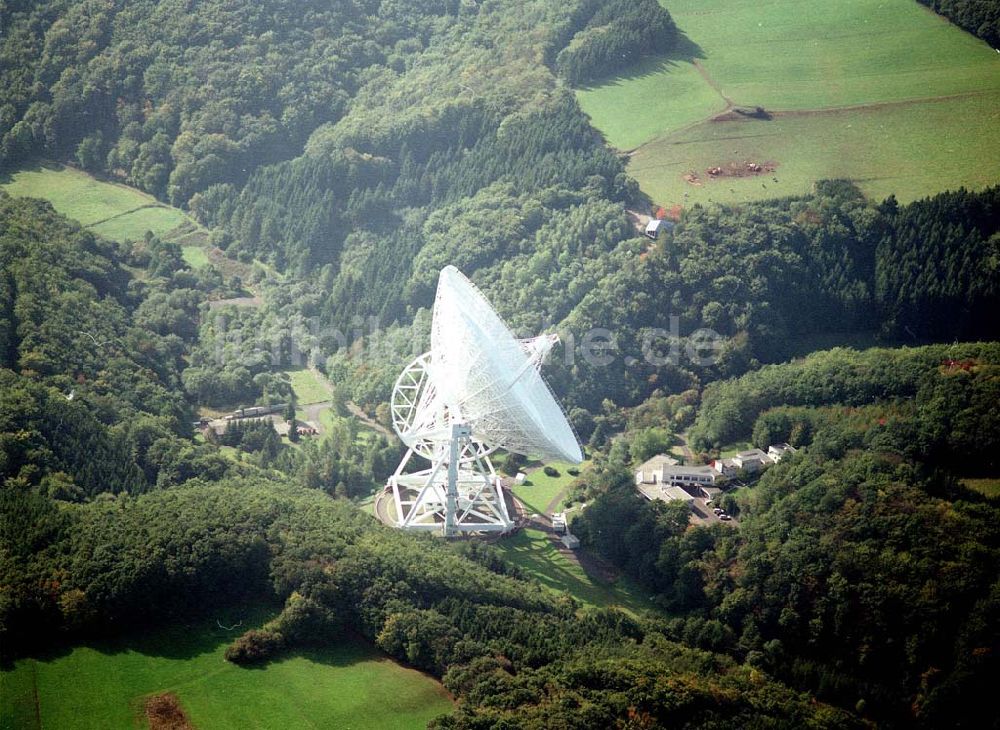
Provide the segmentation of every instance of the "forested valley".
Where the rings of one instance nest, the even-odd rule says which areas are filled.
[[[354,634],[441,680],[458,702],[434,727],[984,727],[996,722],[987,694],[1000,674],[999,499],[966,483],[999,477],[1000,187],[945,192],[913,203],[866,199],[850,181],[824,181],[807,196],[733,206],[693,206],[653,241],[638,233],[628,211],[651,209],[620,157],[590,124],[567,85],[589,83],[684,41],[658,3],[612,0],[255,2],[118,0],[0,1],[0,175],[38,159],[59,159],[188,210],[218,253],[251,272],[243,281],[213,265],[192,267],[178,245],[151,234],[123,242],[106,241],[38,201],[0,196],[0,632],[5,659],[263,599],[284,607],[272,621],[233,640],[226,658],[252,666]],[[386,403],[400,368],[426,344],[437,273],[450,263],[471,277],[518,333],[559,332],[564,346],[544,369],[590,459],[569,495],[582,545],[635,581],[654,603],[647,612],[585,607],[568,595],[555,595],[489,545],[405,534],[380,525],[355,504],[380,489],[403,453],[397,439],[374,432],[362,439],[347,402],[386,424]],[[789,443],[799,450],[723,502],[740,526],[693,527],[678,505],[642,500],[634,490],[634,467],[683,438],[695,463],[710,463],[735,443]],[[332,383],[333,414],[321,438],[291,442],[261,420],[203,439],[195,434],[200,410],[295,403],[287,371],[294,352]],[[987,2],[934,8],[989,41],[995,19]],[[581,339],[599,327],[613,340],[610,363],[574,356]],[[250,289],[260,306],[223,305]],[[700,356],[704,331],[717,334],[711,358]]]

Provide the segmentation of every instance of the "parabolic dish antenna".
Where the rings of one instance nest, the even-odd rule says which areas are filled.
[[[452,265],[440,272],[432,319],[431,350],[412,361],[399,376],[392,395],[393,426],[408,450],[388,485],[395,503],[395,524],[406,530],[440,530],[446,535],[485,531],[506,531],[512,527],[501,485],[488,455],[499,448],[537,458],[581,462],[583,453],[562,411],[540,373],[540,366],[559,338],[554,334],[518,341],[479,290]],[[429,461],[431,467],[408,473],[404,471],[414,454]]]

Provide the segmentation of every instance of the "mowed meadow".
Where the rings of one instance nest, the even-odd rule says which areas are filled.
[[[171,240],[181,245],[185,260],[194,268],[208,264],[207,235],[184,211],[160,202],[151,195],[126,185],[100,180],[81,170],[59,164],[42,162],[8,173],[0,174],[0,188],[15,197],[29,197],[47,200],[57,212],[77,221],[86,228],[101,236],[115,241],[140,240],[149,231],[165,240]]]
[[[629,171],[657,204],[731,202],[806,193],[817,178],[853,178],[867,195],[878,198],[893,194],[906,202],[947,188],[978,188],[996,182],[1000,152],[1000,53],[912,0],[847,0],[838,3],[780,0],[764,4],[744,0],[664,1],[684,35],[672,58],[646,58],[628,74],[576,92],[581,105],[612,145],[630,152]],[[735,173],[749,161],[763,166],[760,174]],[[734,110],[752,111],[763,107],[766,118],[745,117]],[[712,167],[721,167],[726,174],[708,175]]]
[[[162,204],[151,196],[128,186],[100,181],[82,171],[56,164],[39,164],[29,168],[17,171],[0,179],[0,186],[13,196],[42,198],[50,201],[57,211],[75,220],[96,233],[112,240],[140,239],[148,229],[160,236],[189,221],[184,211]]]
[[[365,643],[351,639],[331,648],[296,651],[259,667],[246,669],[227,662],[222,655],[229,642],[247,628],[270,618],[269,612],[255,609],[225,617],[223,622],[208,618],[189,626],[170,626],[142,636],[89,643],[50,657],[22,659],[0,673],[0,725],[1,729],[147,727],[146,704],[150,697],[168,693],[175,696],[193,728],[329,727],[334,728],[422,728],[431,719],[452,709],[452,701],[438,681],[396,663]]]

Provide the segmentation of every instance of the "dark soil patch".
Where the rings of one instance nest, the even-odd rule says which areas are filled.
[[[758,162],[751,160],[736,162],[730,162],[708,168],[705,172],[705,177],[711,179],[753,177],[772,173],[777,169],[778,163],[773,161]]]
[[[150,696],[145,703],[145,713],[149,723],[150,730],[194,730],[194,726],[190,722],[183,710],[176,695],[171,692]]]
[[[738,178],[755,177],[767,174],[773,174],[779,165],[776,161],[759,162],[750,160],[733,161],[709,167],[702,172],[692,170],[682,175],[682,179],[689,184],[698,187],[703,187],[704,181],[718,180],[726,178]]]

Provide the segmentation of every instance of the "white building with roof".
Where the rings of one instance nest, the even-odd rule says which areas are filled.
[[[734,459],[730,458],[712,460],[711,464],[712,468],[721,476],[727,478],[735,476],[739,469]]]
[[[698,488],[701,496],[707,500],[715,500],[721,495],[723,490],[719,487],[702,485]]]
[[[769,456],[765,452],[758,448],[754,448],[746,451],[738,452],[732,459],[737,468],[752,473],[759,471],[772,462]]]
[[[694,501],[694,497],[683,488],[679,486],[671,485],[659,485],[660,498],[664,501],[682,501],[690,506]]]
[[[787,443],[780,443],[778,444],[773,444],[768,447],[768,456],[775,464],[785,456],[796,451],[796,449]]]
[[[673,228],[673,222],[654,218],[648,222],[645,228],[645,235],[649,238],[655,240],[661,231],[667,231]]]
[[[684,486],[705,484],[712,486],[720,475],[710,466],[684,466],[677,465],[664,467],[662,471],[662,483]]]
[[[677,466],[680,462],[675,458],[665,454],[660,454],[651,458],[639,466],[635,474],[636,484],[656,484],[664,482],[664,469]]]

